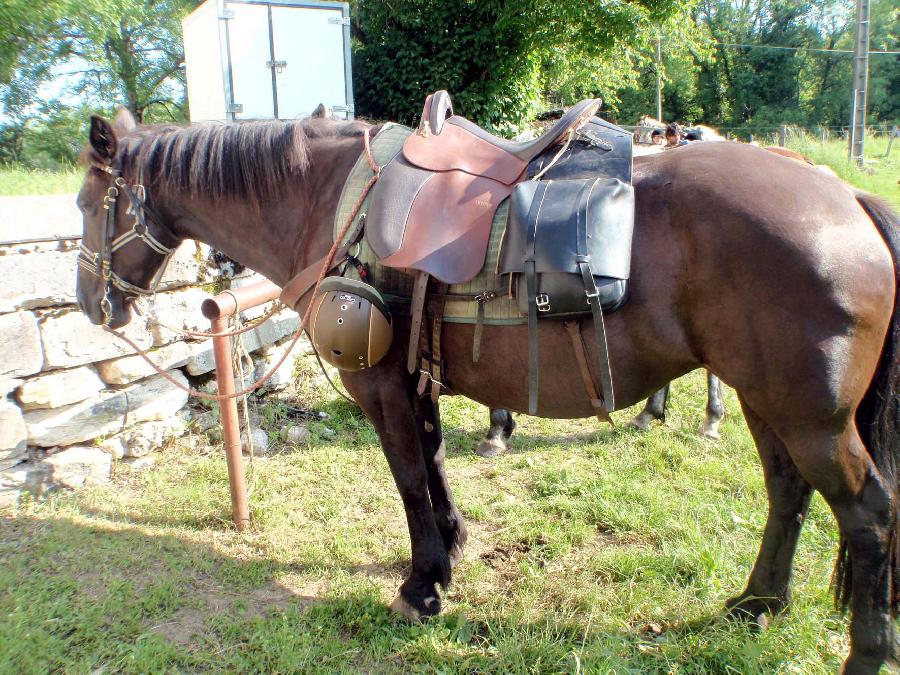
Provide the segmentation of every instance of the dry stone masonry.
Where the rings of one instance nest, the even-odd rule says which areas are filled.
[[[192,427],[185,394],[117,339],[90,323],[75,305],[76,256],[82,222],[73,195],[48,196],[0,197],[0,448],[0,507],[14,503],[26,492],[38,496],[52,490],[109,482],[114,461],[124,461],[136,466],[152,466],[151,453]],[[208,330],[209,324],[199,311],[215,273],[206,266],[207,248],[185,241],[171,261],[154,308],[161,323],[181,329]],[[192,341],[165,327],[148,328],[138,317],[123,332],[148,352],[154,363],[183,385],[215,368],[211,341]],[[296,314],[285,310],[272,321],[246,334],[243,344],[255,355],[256,369],[260,373],[283,353],[285,339],[299,326]],[[295,359],[288,359],[271,384],[273,388],[288,383]]]

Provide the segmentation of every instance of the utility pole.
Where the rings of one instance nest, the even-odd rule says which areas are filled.
[[[864,147],[867,100],[870,4],[869,0],[856,0],[856,30],[855,51],[853,75],[853,94],[851,112],[851,128],[849,146],[849,158],[862,168],[864,162]]]
[[[656,44],[656,68],[657,90],[657,120],[662,122],[662,99],[661,66],[661,39],[659,33],[657,33]]]

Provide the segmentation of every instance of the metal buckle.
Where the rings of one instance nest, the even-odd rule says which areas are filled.
[[[550,299],[548,294],[543,293],[537,295],[535,299],[538,312],[549,312],[551,308],[550,305]]]

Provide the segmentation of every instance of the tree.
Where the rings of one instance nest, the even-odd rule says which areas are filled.
[[[122,104],[140,121],[145,117],[179,119],[185,118],[183,60],[180,22],[182,17],[200,2],[195,0],[54,0],[44,3],[10,0],[0,15],[0,29],[13,37],[0,51],[0,93],[6,114],[23,119],[32,116],[41,85],[54,78],[66,77],[69,92],[104,107]]]
[[[563,67],[568,61],[576,72],[585,73],[601,59],[630,54],[627,50],[645,41],[650,30],[685,4],[684,0],[648,0],[600,3],[590,0],[395,0],[355,0],[354,5],[354,42],[355,91],[359,112],[371,117],[412,123],[418,118],[425,93],[442,88],[452,92],[457,110],[493,130],[510,131],[528,118],[550,83],[565,98],[576,92],[583,93],[601,88],[595,80],[592,86],[579,86]]]

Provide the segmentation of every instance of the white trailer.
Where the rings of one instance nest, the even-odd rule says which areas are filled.
[[[292,119],[308,116],[321,102],[337,116],[349,119],[354,115],[350,54],[349,3],[316,0],[208,0],[183,20],[186,73],[191,121],[266,119]]]

